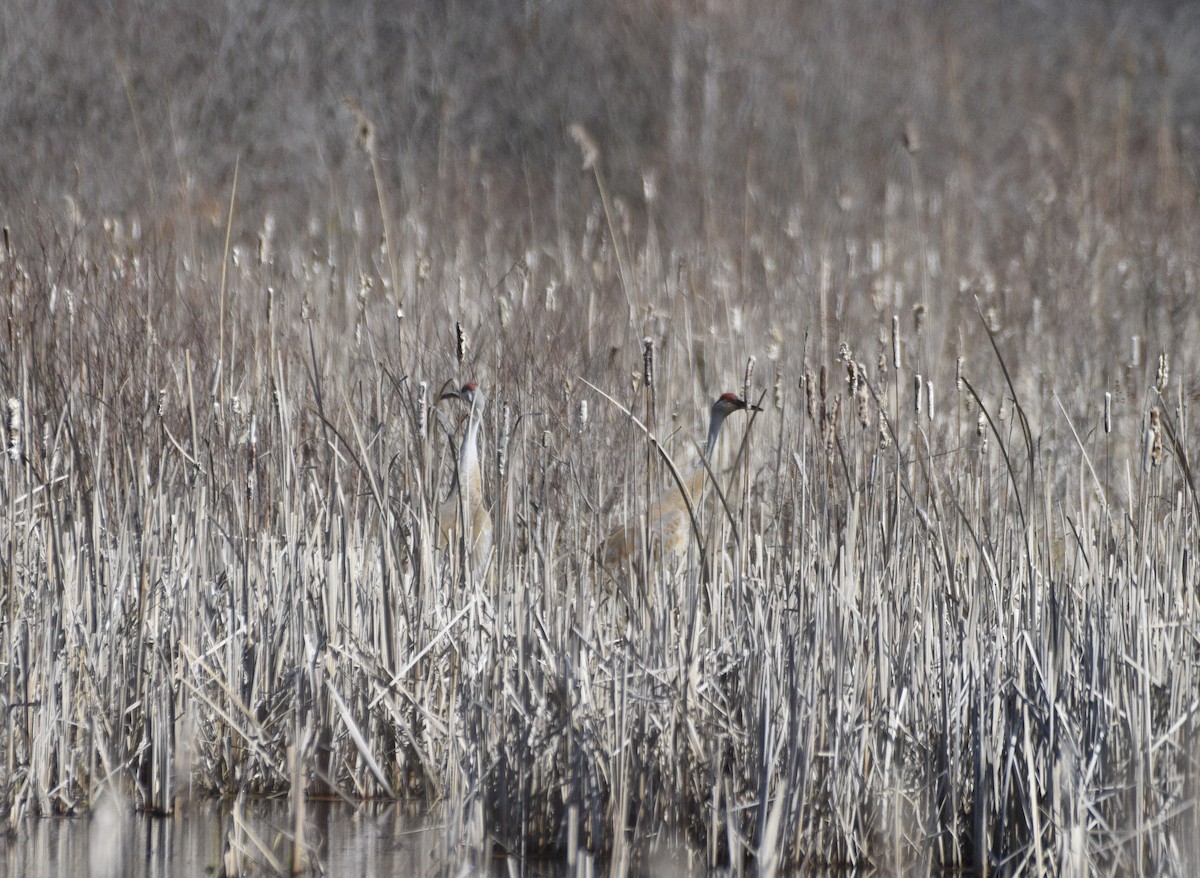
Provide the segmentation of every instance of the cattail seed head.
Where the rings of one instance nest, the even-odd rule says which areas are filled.
[[[932,381],[927,379],[925,387],[927,419],[932,423],[934,416],[934,398]]]
[[[455,325],[456,341],[456,358],[460,368],[463,364],[467,353],[467,340],[464,327],[460,321],[456,321]]]
[[[804,372],[802,384],[806,397],[806,407],[809,418],[815,421],[817,413],[816,388],[816,381],[815,376],[810,367],[806,366]]]
[[[986,418],[982,411],[981,411],[977,419],[976,428],[976,433],[978,437],[984,437],[986,426]]]
[[[1112,396],[1111,392],[1105,392],[1104,397],[1104,405],[1103,416],[1104,432],[1107,434],[1111,433],[1111,406]]]
[[[375,127],[360,104],[352,99],[347,99],[346,103],[355,114],[356,118],[356,125],[355,138],[357,146],[365,152],[369,158],[374,159],[376,147],[376,136]]]
[[[1152,407],[1149,414],[1149,424],[1147,433],[1146,456],[1144,467],[1148,472],[1150,467],[1156,467],[1162,464],[1163,448],[1160,413],[1157,407]]]
[[[1156,389],[1160,395],[1164,392],[1167,386],[1169,378],[1169,363],[1166,351],[1160,353],[1158,361],[1158,366],[1155,385]]]
[[[257,428],[256,417],[252,414],[246,441],[248,452],[247,462],[246,493],[247,499],[253,499],[256,490],[257,480]]]
[[[1131,365],[1135,368],[1141,365],[1141,341],[1140,336],[1136,334],[1132,336],[1131,345]]]
[[[648,389],[653,388],[654,366],[654,342],[652,338],[648,336],[643,338],[643,385]]]
[[[836,446],[836,437],[838,424],[840,416],[841,399],[841,395],[837,394],[834,398],[829,411],[827,422],[825,426],[825,431],[826,449],[828,453],[832,453]]]
[[[568,133],[581,151],[582,169],[585,172],[593,170],[600,157],[599,146],[584,126],[577,122],[571,124],[568,128]]]
[[[859,377],[856,390],[856,398],[858,406],[858,412],[860,425],[865,429],[869,426],[870,421],[869,414],[869,395],[867,387],[865,371],[861,365],[858,366]]]
[[[963,371],[964,357],[958,356],[956,362],[956,369],[955,386],[957,392],[961,393],[963,386]]]
[[[923,380],[920,373],[916,373],[914,379],[915,403],[914,412],[917,417],[921,416],[922,410]]]
[[[756,356],[750,356],[747,361],[744,377],[742,398],[746,400],[750,400],[752,396],[752,382],[756,360]]]
[[[8,405],[7,428],[8,432],[7,453],[11,460],[18,461],[21,454],[21,434],[22,426],[21,405],[19,400],[15,398],[9,398]]]
[[[429,412],[428,381],[419,381],[418,386],[417,413],[418,425],[418,438],[425,439],[428,434],[428,418]]]
[[[900,369],[900,338],[899,319],[898,315],[893,315],[892,320],[892,334],[891,334],[893,358],[893,368]]]
[[[589,408],[587,399],[582,399],[579,404],[578,411],[578,419],[581,432],[586,428],[589,418]]]
[[[925,303],[918,303],[913,306],[912,312],[913,316],[913,323],[915,331],[919,336],[922,332],[925,325],[928,311]]]

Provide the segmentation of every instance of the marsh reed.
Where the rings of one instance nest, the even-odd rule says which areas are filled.
[[[736,875],[823,866],[1009,874],[1178,873],[1195,870],[1200,636],[1195,424],[1195,202],[1180,198],[1170,119],[1148,123],[1129,102],[1127,70],[1062,86],[1069,113],[1038,118],[1005,191],[962,95],[973,80],[953,39],[918,78],[952,97],[943,125],[907,121],[890,139],[845,147],[788,133],[801,162],[784,163],[768,121],[732,146],[718,125],[751,87],[716,61],[742,56],[698,26],[683,20],[672,52],[687,71],[714,62],[695,94],[671,78],[671,136],[695,152],[630,184],[627,162],[593,126],[562,133],[561,156],[518,185],[470,150],[441,149],[427,188],[389,164],[388,130],[354,102],[360,166],[325,212],[279,223],[253,208],[254,175],[220,193],[221,221],[208,228],[186,204],[145,229],[118,215],[31,210],[6,226],[0,264],[0,398],[6,399],[0,505],[1,814],[8,826],[35,815],[78,813],[104,800],[167,815],[192,796],[291,796],[294,850],[270,868],[305,864],[304,797],[408,798],[447,805],[446,863],[487,866],[495,849],[618,874],[723,868]],[[695,512],[704,543],[679,567],[645,557],[636,587],[602,564],[600,542],[616,521],[636,521],[672,481],[661,457],[694,471],[710,402],[726,390],[762,403],[750,427],[725,430],[733,467]],[[473,380],[488,391],[478,459],[494,540],[486,565],[438,542],[438,512],[450,491],[462,422],[434,399]],[[822,6],[816,22],[839,34],[837,13]],[[918,15],[916,37],[947,38]],[[794,166],[805,178],[773,193]]]

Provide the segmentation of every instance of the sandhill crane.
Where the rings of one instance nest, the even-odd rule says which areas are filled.
[[[465,384],[460,390],[443,392],[438,400],[457,399],[469,405],[469,414],[458,457],[455,482],[449,495],[439,508],[438,517],[440,544],[445,547],[457,547],[460,531],[459,524],[465,518],[468,524],[465,544],[469,552],[473,574],[478,576],[487,562],[492,545],[493,530],[491,517],[483,500],[483,484],[478,445],[478,436],[487,399],[474,382]]]
[[[673,554],[682,557],[686,553],[692,537],[693,527],[687,504],[676,483],[650,505],[645,522],[649,527],[651,558],[668,558]],[[640,515],[637,520],[614,528],[606,537],[602,545],[600,554],[603,565],[611,570],[639,557],[642,545],[643,522]],[[704,459],[713,467],[713,455],[725,418],[734,411],[758,411],[762,410],[730,392],[723,394],[713,403]],[[695,471],[682,480],[694,511],[700,500],[708,475],[705,463],[701,462]]]

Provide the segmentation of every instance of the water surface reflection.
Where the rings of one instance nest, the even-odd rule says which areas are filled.
[[[232,801],[194,801],[182,806],[172,817],[158,818],[128,812],[109,801],[100,803],[91,816],[73,818],[32,818],[22,821],[14,832],[0,837],[0,878],[48,878],[67,875],[97,878],[177,878],[221,874],[230,857],[239,857],[245,875],[289,874],[292,855],[292,815],[286,800],[247,801],[237,809]],[[448,841],[444,811],[394,803],[353,806],[338,802],[307,802],[304,834],[312,871],[329,875],[412,875],[471,874],[468,856]],[[520,864],[510,861],[492,861],[489,870],[494,875],[558,876],[565,871],[546,864]]]

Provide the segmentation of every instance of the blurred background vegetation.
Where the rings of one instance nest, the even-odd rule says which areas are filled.
[[[479,198],[482,179],[529,236],[552,207],[555,174],[579,186],[578,154],[566,130],[582,123],[599,145],[611,189],[637,219],[646,206],[646,180],[652,180],[668,244],[742,225],[748,199],[762,216],[797,231],[813,215],[852,226],[880,216],[888,179],[910,176],[903,150],[905,129],[918,140],[921,174],[933,191],[968,194],[976,210],[969,225],[991,263],[1020,250],[1022,237],[1006,226],[1028,211],[1053,210],[1073,174],[1087,175],[1108,200],[1195,198],[1191,170],[1200,141],[1200,10],[1188,3],[886,2],[583,2],[579,0],[418,3],[352,0],[335,4],[202,0],[8,0],[0,11],[0,144],[0,200],[9,219],[61,211],[66,196],[85,217],[132,214],[160,223],[184,206],[212,216],[226,200],[236,162],[240,162],[239,198],[248,226],[270,211],[283,229],[373,196],[346,99],[357,101],[375,125],[383,175],[407,201],[437,187],[447,206]],[[591,198],[560,201],[556,220],[584,220]],[[1163,181],[1161,162],[1187,172]],[[1092,147],[1096,129],[1121,133]],[[1094,154],[1113,147],[1129,150],[1123,157]]]

